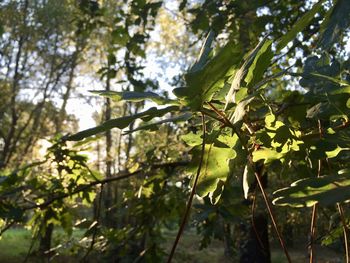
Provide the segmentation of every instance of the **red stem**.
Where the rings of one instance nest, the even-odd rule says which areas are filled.
[[[189,199],[187,203],[186,210],[182,220],[182,222],[179,229],[171,251],[168,258],[167,263],[171,263],[173,257],[178,243],[182,234],[188,218],[190,211],[197,184],[201,169],[203,161],[204,154],[205,148],[205,135],[206,131],[204,114],[202,112],[202,125],[203,133],[202,150],[199,164],[195,178],[192,190]]]

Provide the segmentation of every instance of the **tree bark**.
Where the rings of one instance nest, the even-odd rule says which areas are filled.
[[[271,263],[271,256],[269,242],[268,227],[268,223],[267,214],[261,212],[255,214],[255,201],[251,205],[253,206],[253,211],[252,217],[248,225],[242,225],[243,231],[246,238],[241,240],[240,249],[240,263]],[[265,172],[264,174],[264,163],[256,163],[255,169],[260,176],[263,188],[266,189],[268,185],[268,174]],[[251,187],[250,192],[254,192],[257,187],[257,182],[255,181]]]
[[[228,223],[224,223],[223,227],[224,235],[224,252],[225,258],[227,258],[229,260],[233,260],[234,258],[235,253],[234,252],[234,242],[232,236],[231,229],[231,225]]]
[[[112,205],[113,197],[112,184],[108,184],[104,190],[104,213],[105,215],[104,220],[104,224],[108,227],[113,227],[113,220],[114,222]],[[106,153],[105,165],[106,163],[105,177],[109,179],[112,175],[112,156],[111,152],[112,146],[112,137],[111,130],[107,130],[105,136],[106,142],[105,155]],[[108,97],[105,100],[105,121],[111,120],[111,101]],[[108,71],[106,82],[106,86],[105,90],[110,92],[110,75]],[[108,70],[110,70],[110,65],[108,61]]]
[[[251,224],[246,227],[248,228],[242,227],[245,229],[242,229],[245,234],[246,238],[242,240],[240,247],[240,263],[270,263],[271,261],[269,242],[268,233],[268,222],[266,214],[257,214],[254,219],[254,226]]]

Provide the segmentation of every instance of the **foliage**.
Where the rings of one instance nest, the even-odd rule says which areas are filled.
[[[196,60],[184,74],[173,91],[176,100],[160,94],[157,81],[145,76],[143,70],[147,55],[145,50],[163,2],[134,0],[117,2],[107,1],[102,7],[96,1],[81,1],[79,7],[69,4],[79,10],[78,28],[64,27],[77,33],[76,43],[91,51],[91,47],[83,39],[91,37],[99,47],[103,60],[97,73],[106,89],[91,92],[105,98],[105,119],[95,127],[61,137],[49,148],[45,160],[16,169],[2,169],[0,180],[0,214],[4,227],[16,222],[33,224],[33,234],[44,233],[50,223],[61,227],[71,236],[76,218],[74,205],[95,205],[94,214],[85,222],[88,227],[82,242],[87,250],[84,259],[94,250],[101,252],[106,260],[116,259],[123,263],[141,260],[148,262],[161,261],[166,253],[160,246],[162,229],[176,224],[183,211],[189,186],[198,196],[193,217],[197,229],[203,236],[201,247],[206,247],[212,238],[227,239],[227,225],[249,220],[249,209],[262,211],[261,204],[256,205],[259,190],[282,246],[286,250],[283,238],[275,224],[275,217],[270,206],[270,191],[275,206],[308,207],[338,210],[343,230],[347,234],[348,218],[341,207],[349,200],[349,157],[350,141],[349,124],[350,105],[349,60],[342,53],[348,31],[350,2],[343,0],[335,1],[331,4],[326,1],[318,1],[311,6],[310,1],[204,1],[179,1],[179,8],[196,43],[206,35]],[[35,106],[18,99],[14,91],[20,90],[19,72],[17,67],[12,84],[2,80],[5,91],[16,104],[15,108],[4,110],[3,116],[5,130],[3,160],[9,163],[11,143],[16,137],[16,127],[26,124],[16,120],[15,112],[22,108],[31,109]],[[102,133],[106,133],[105,179],[100,173],[89,168],[86,158],[76,149],[66,146],[72,141],[81,141],[74,146],[81,147],[97,140]],[[112,158],[111,131],[118,128],[117,158]],[[323,241],[328,244],[335,240],[330,235],[341,236],[337,227]],[[111,176],[111,164],[118,161],[116,176]],[[179,234],[184,226],[188,215],[184,215]],[[111,118],[113,106],[119,117]],[[111,90],[112,85],[119,86],[118,90]],[[118,181],[128,178],[126,184]],[[148,107],[155,102],[158,107]],[[43,115],[38,115],[36,125]],[[54,105],[44,104],[55,110]],[[101,209],[107,216],[101,217]],[[187,169],[178,169],[185,164]],[[199,115],[204,116],[201,124]],[[117,8],[119,3],[125,8]]]

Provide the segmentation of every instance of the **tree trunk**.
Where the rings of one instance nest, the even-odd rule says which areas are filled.
[[[228,223],[224,223],[223,227],[224,235],[224,252],[225,258],[226,258],[231,261],[234,259],[234,254],[235,256],[234,249],[234,242],[232,238],[231,227],[232,226]]]
[[[15,60],[15,65],[14,74],[12,82],[11,93],[11,105],[10,103],[11,111],[11,122],[9,131],[4,141],[4,147],[2,153],[0,157],[0,168],[4,168],[9,163],[11,155],[10,149],[12,144],[13,137],[15,136],[15,132],[17,127],[18,116],[17,111],[17,100],[18,88],[21,76],[20,67],[20,62],[24,45],[27,39],[27,35],[21,34],[18,41],[18,49]],[[23,25],[26,26],[26,22],[28,10],[28,0],[25,0],[23,4]]]
[[[113,223],[115,220],[113,217],[112,201],[113,199],[112,192],[113,194],[112,188],[112,184],[107,184],[105,188],[104,189],[104,203],[104,224],[108,227],[113,227]],[[111,152],[112,146],[112,137],[111,130],[107,130],[105,135],[106,141],[106,149],[105,147],[106,154],[106,158],[105,162],[106,166],[105,175],[106,178],[110,178],[112,175],[112,156]],[[105,103],[105,121],[107,121],[111,119],[111,100],[108,98],[106,98]],[[110,91],[110,78],[109,74],[107,74],[106,85],[105,91]],[[111,65],[108,62],[108,68],[109,70]]]
[[[50,253],[49,252],[51,248],[51,243],[54,226],[51,222],[50,224],[48,224],[45,230],[45,234],[40,237],[39,252],[40,255],[46,257],[50,257]]]
[[[270,263],[271,259],[269,242],[268,233],[268,222],[267,215],[263,212],[253,214],[249,224],[245,226],[243,224],[243,232],[245,232],[245,239],[242,240],[240,247],[241,252],[240,255],[240,263]],[[268,174],[263,172],[264,170],[264,163],[255,163],[255,169],[259,175],[263,188],[266,189],[268,185]],[[255,181],[250,190],[253,192],[258,187]],[[252,205],[255,206],[254,202]]]
[[[268,225],[267,216],[264,214],[257,214],[254,219],[254,226],[251,224],[245,227],[243,225],[243,232],[245,232],[245,238],[241,240],[240,251],[240,263],[270,263],[271,261],[269,242],[268,235]]]

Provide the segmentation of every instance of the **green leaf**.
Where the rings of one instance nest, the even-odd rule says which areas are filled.
[[[346,151],[350,150],[350,148],[345,148],[339,147],[337,144],[337,146],[334,150],[328,151],[325,152],[327,157],[327,158],[331,159],[329,158],[334,158],[338,156],[338,155],[341,151],[348,150]]]
[[[324,176],[318,178],[314,178],[302,179],[292,183],[290,187],[284,188],[279,190],[274,193],[274,197],[273,204],[281,206],[304,207],[308,207],[312,206],[317,203],[323,206],[327,206],[337,204],[335,203],[346,201],[350,199],[350,174],[344,174],[340,175]]]
[[[329,92],[330,95],[347,94],[350,94],[350,86],[344,86],[346,87],[341,87],[334,89]]]
[[[347,84],[343,81],[338,79],[341,72],[341,64],[336,60],[331,61],[330,57],[327,53],[323,53],[320,57],[316,56],[312,56],[307,58],[304,63],[302,77],[299,82],[302,87],[306,87],[312,92],[311,94],[318,94],[326,92],[331,92],[339,88],[340,85],[343,86]]]
[[[158,109],[153,107],[143,112],[134,115],[121,117],[119,118],[109,120],[98,126],[78,132],[78,133],[65,137],[65,140],[70,141],[78,141],[91,136],[104,132],[113,128],[117,128],[121,129],[125,128],[131,124],[131,123],[137,119],[141,119],[145,121],[148,121],[155,117],[161,117],[167,113],[172,112],[179,110],[177,106],[170,106],[162,109]]]
[[[235,147],[238,141],[238,137],[235,133],[233,136],[225,134],[221,134],[217,137],[217,141],[224,144],[226,149],[226,147],[232,148]]]
[[[283,158],[284,154],[278,152],[272,149],[265,148],[267,149],[261,149],[253,152],[253,162],[256,162],[260,160],[264,160],[265,165],[266,164],[274,160],[278,160],[282,158]]]
[[[326,17],[321,25],[321,35],[319,43],[320,46],[326,49],[332,48],[334,43],[336,43],[340,38],[345,30],[349,27],[350,21],[350,1],[346,0],[337,0],[335,4],[327,13]]]
[[[203,144],[202,143],[202,141],[201,134],[187,133],[189,134],[182,135],[181,138],[186,144],[192,147]]]
[[[251,167],[247,164],[245,167],[243,174],[242,182],[243,186],[244,198],[247,199],[248,199],[248,195],[250,186],[252,185],[255,180],[254,172],[252,171]]]
[[[274,54],[273,53],[271,49],[272,41],[273,40],[267,40],[261,47],[256,54],[251,66],[250,66],[246,76],[245,81],[247,86],[252,87],[259,81],[260,81],[264,73],[270,64]]]
[[[233,124],[235,124],[243,119],[246,114],[246,106],[255,98],[252,96],[249,97],[239,102],[235,109],[235,110],[231,118],[229,119],[231,120]]]
[[[144,125],[141,125],[135,129],[127,131],[124,133],[122,134],[129,134],[137,131],[144,130],[153,130],[151,131],[157,130],[159,129],[159,125],[167,123],[174,123],[183,122],[188,120],[193,116],[192,113],[188,112],[177,116],[175,116],[156,122]]]
[[[113,91],[97,90],[93,90],[89,92],[91,92],[98,95],[110,98],[115,101],[122,101],[139,102],[147,100],[151,100],[159,105],[169,104],[171,103],[172,104],[176,103],[175,101],[165,98],[155,93],[151,92],[143,92],[125,91],[121,92]]]
[[[315,73],[311,73],[311,75],[318,77],[323,78],[332,82],[341,86],[348,86],[349,84],[349,83],[336,78],[333,78],[329,76],[321,74]]]
[[[209,43],[204,43],[204,51],[200,54],[209,60],[205,63],[206,59],[200,58],[197,63],[200,63],[195,66],[185,75],[186,87],[173,89],[173,92],[180,100],[182,104],[190,107],[194,112],[200,109],[205,101],[209,101],[213,98],[214,93],[224,86],[224,80],[229,76],[227,76],[233,67],[237,66],[241,59],[242,55],[242,50],[241,46],[233,41],[230,41],[222,48],[218,52],[213,58],[209,59],[208,56]]]
[[[320,9],[321,8],[324,1],[325,0],[322,0],[318,2],[307,12],[293,25],[290,31],[282,36],[279,40],[277,46],[277,51],[279,51],[284,48],[287,44],[295,38],[299,32],[301,32],[309,25],[316,14]]]
[[[253,80],[253,76],[255,68],[256,68],[256,64],[261,56],[266,52],[271,45],[272,41],[265,41],[268,39],[265,37],[253,50],[249,52],[243,64],[238,71],[237,70],[231,84],[231,87],[226,97],[226,101],[225,108],[226,109],[229,103],[238,103],[235,100],[235,95],[240,89],[242,80],[247,73],[247,71],[250,75],[246,77],[249,82]],[[268,65],[263,65],[258,71],[260,75],[264,73],[260,71],[264,71]],[[269,53],[268,57],[273,54]],[[259,74],[258,78],[261,77]]]
[[[214,31],[211,30],[208,34],[204,42],[199,55],[197,59],[193,65],[190,69],[189,72],[195,72],[203,69],[206,63],[208,62],[210,53],[212,50],[212,44],[215,38],[215,34]]]
[[[130,39],[130,37],[127,30],[126,31],[125,27],[119,26],[113,30],[111,34],[112,40],[113,43],[121,46],[125,46]]]
[[[328,246],[336,242],[340,242],[339,241],[342,237],[344,233],[342,224],[340,224],[340,225],[336,223],[337,225],[337,227],[331,231],[323,238],[322,239],[321,245],[324,246]],[[332,222],[333,221],[331,216],[331,222],[330,221],[329,225],[334,225],[335,222]]]
[[[235,94],[234,102],[238,104],[240,102],[245,98],[248,96],[248,89],[243,87],[241,87]]]
[[[212,195],[217,188],[219,181],[225,182],[227,177],[229,174],[229,160],[236,157],[236,152],[231,148],[222,148],[216,147],[212,144],[206,144],[205,149],[203,161],[196,191],[199,196],[203,197],[207,195]],[[193,158],[191,163],[190,170],[194,175],[198,166],[201,155],[201,146],[197,146],[191,151]]]

